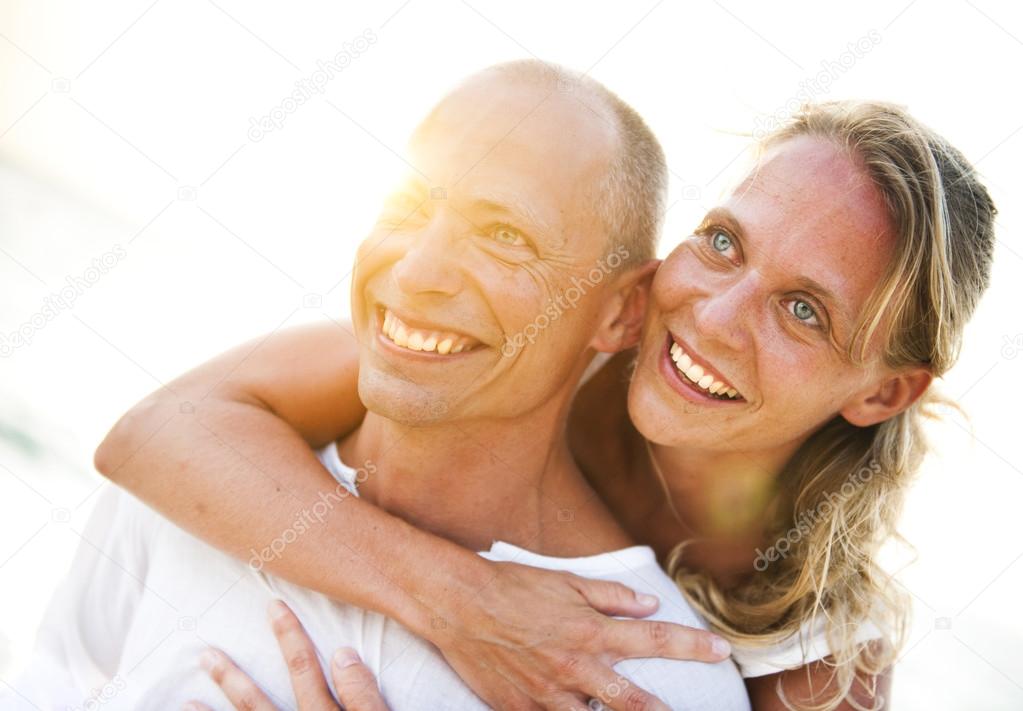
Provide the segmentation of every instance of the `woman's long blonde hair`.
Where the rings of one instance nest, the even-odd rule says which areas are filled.
[[[827,691],[815,690],[813,701],[785,699],[788,706],[831,710],[845,699],[857,706],[850,694],[858,673],[875,676],[893,663],[904,636],[908,607],[895,582],[876,563],[881,543],[894,535],[905,492],[926,451],[922,425],[942,400],[930,391],[908,410],[878,425],[857,428],[838,415],[810,438],[785,467],[777,486],[782,496],[767,534],[768,541],[787,541],[784,555],[756,567],[742,584],[725,589],[685,567],[683,542],[670,557],[669,571],[716,629],[739,645],[771,645],[824,624],[834,673]],[[880,337],[886,364],[893,369],[924,364],[938,378],[956,361],[964,328],[989,282],[994,242],[993,224],[996,211],[989,194],[961,153],[898,106],[874,102],[844,101],[809,105],[759,144],[761,152],[795,136],[809,135],[835,141],[862,165],[882,193],[896,241],[893,259],[863,312],[847,356],[854,362],[862,362],[868,341]],[[888,637],[880,644],[857,643],[855,632],[866,619],[878,624]]]

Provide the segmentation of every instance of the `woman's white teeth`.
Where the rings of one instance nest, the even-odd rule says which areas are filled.
[[[691,357],[685,353],[677,343],[673,343],[670,350],[671,356],[676,365],[677,369],[698,387],[713,394],[734,399],[739,395],[737,390],[727,386],[721,381],[716,379],[713,374],[706,372],[701,366],[694,364]]]
[[[383,334],[396,345],[416,351],[435,352],[442,355],[458,353],[472,349],[478,342],[465,336],[452,333],[439,332],[413,328],[404,323],[390,311],[386,310],[382,321],[381,328]]]

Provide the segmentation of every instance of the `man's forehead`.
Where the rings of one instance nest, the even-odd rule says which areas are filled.
[[[605,169],[619,139],[613,123],[604,110],[598,111],[573,97],[540,84],[496,78],[477,78],[446,96],[411,137],[410,150],[415,153],[426,153],[449,162],[465,161],[471,165],[485,161],[505,160],[513,163],[532,161],[534,171],[549,171],[553,168],[562,173],[582,173],[597,167]]]
[[[433,186],[444,186],[447,193],[484,198],[510,198],[519,205],[529,205],[537,220],[552,226],[571,224],[592,216],[575,214],[590,208],[592,195],[606,174],[617,137],[605,121],[569,98],[547,94],[537,87],[490,84],[464,88],[447,97],[413,136],[408,148],[411,160]]]

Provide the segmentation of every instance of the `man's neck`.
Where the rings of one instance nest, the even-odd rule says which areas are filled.
[[[338,443],[342,460],[349,463],[373,462],[375,472],[359,485],[360,496],[419,527],[441,535],[474,550],[486,550],[494,540],[501,540],[543,554],[567,557],[589,555],[630,545],[630,541],[587,483],[573,461],[565,439],[562,408],[548,406],[513,420],[477,420],[411,427],[370,412],[358,429]]]

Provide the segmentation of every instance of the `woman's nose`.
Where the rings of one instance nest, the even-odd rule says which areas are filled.
[[[754,279],[739,279],[726,283],[715,284],[712,289],[705,291],[697,297],[693,307],[694,328],[703,341],[714,341],[733,350],[740,350],[746,348],[749,337],[748,325],[757,313],[757,297],[758,291]]]

